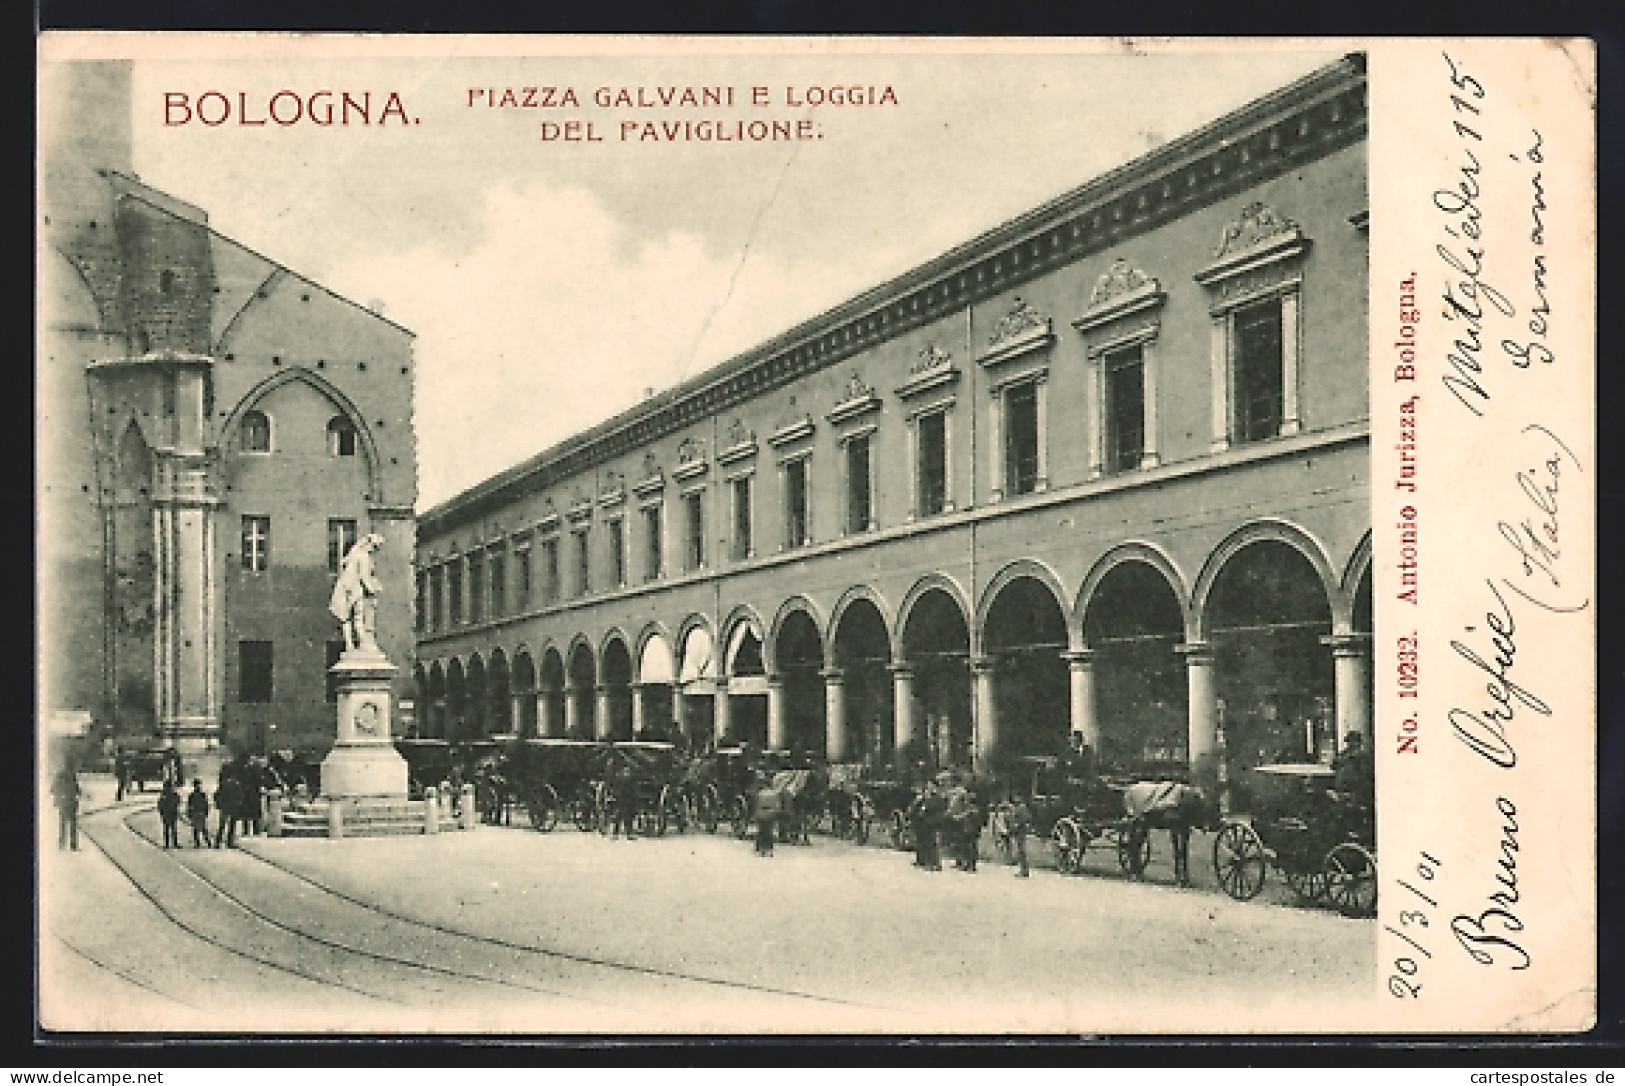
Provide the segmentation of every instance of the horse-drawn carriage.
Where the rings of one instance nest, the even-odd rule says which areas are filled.
[[[592,741],[557,738],[530,738],[515,743],[510,747],[506,765],[507,778],[519,804],[526,809],[532,828],[548,833],[563,819],[568,819],[584,832],[599,826],[601,792],[605,776],[606,744]]]
[[[1269,866],[1274,866],[1294,892],[1307,902],[1327,902],[1349,917],[1374,915],[1377,892],[1374,813],[1368,803],[1333,790],[1334,770],[1317,764],[1255,766],[1249,783],[1251,815],[1227,818],[1215,839],[1213,849],[1214,868],[1220,886],[1235,900],[1250,900],[1263,889]]]
[[[685,768],[681,784],[695,822],[714,833],[722,822],[728,822],[735,836],[744,839],[750,828],[755,773],[760,764],[748,747],[717,747],[692,759]]]
[[[599,829],[606,830],[618,823],[630,825],[640,834],[659,836],[670,830],[682,832],[691,820],[684,787],[687,765],[675,745],[665,742],[625,741],[608,744],[597,796]]]
[[[394,747],[407,764],[409,798],[421,799],[428,787],[439,787],[450,779],[453,762],[453,750],[448,742],[437,739],[402,739],[395,740]]]
[[[116,760],[115,769],[121,769],[126,789],[145,792],[147,782],[151,781],[160,785],[168,783],[178,788],[184,787],[184,776],[180,754],[173,747],[152,747],[122,752]]]

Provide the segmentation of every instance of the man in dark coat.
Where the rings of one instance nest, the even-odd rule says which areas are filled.
[[[171,782],[165,780],[156,806],[163,826],[164,848],[179,848],[178,824],[181,804],[180,796]]]
[[[210,842],[208,827],[208,817],[210,810],[209,800],[202,788],[201,779],[194,779],[192,790],[188,795],[186,809],[188,820],[191,827],[194,848],[207,847]]]
[[[235,824],[241,804],[242,793],[240,783],[228,766],[221,774],[215,795],[215,805],[219,814],[213,844],[213,848],[220,848],[223,840],[228,847],[235,847]]]
[[[78,827],[77,823],[81,793],[75,770],[70,766],[66,766],[57,775],[53,782],[52,791],[59,815],[59,848],[78,850]]]

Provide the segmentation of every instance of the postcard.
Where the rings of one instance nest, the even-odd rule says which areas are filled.
[[[38,273],[38,1029],[70,1034],[1017,1034],[1582,1032],[1596,1021],[1595,345],[1595,50],[1588,40],[1201,40],[361,36],[47,33],[39,38]]]

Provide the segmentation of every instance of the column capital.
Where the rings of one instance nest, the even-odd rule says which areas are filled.
[[[901,679],[910,680],[914,677],[915,671],[914,665],[910,663],[889,664],[887,669],[894,679]]]
[[[1091,667],[1098,655],[1097,650],[1085,648],[1077,650],[1071,650],[1061,653],[1061,658],[1067,662],[1071,670],[1076,671],[1085,670]]]
[[[1319,639],[1321,644],[1330,648],[1334,657],[1345,658],[1362,658],[1369,655],[1373,635],[1363,632],[1346,633],[1323,636]]]
[[[1176,652],[1185,657],[1187,666],[1209,666],[1213,664],[1216,654],[1216,649],[1213,643],[1209,641],[1200,641],[1183,644],[1176,646]]]
[[[827,685],[838,685],[844,683],[845,671],[840,668],[827,668],[819,671],[818,673],[825,681]]]
[[[997,665],[997,657],[989,655],[972,656],[969,662],[971,670],[976,673],[992,673]]]

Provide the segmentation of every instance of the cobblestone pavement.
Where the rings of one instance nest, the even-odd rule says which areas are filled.
[[[328,840],[249,839],[238,849],[163,851],[151,796],[84,818],[84,850],[42,853],[42,1012],[48,1022],[78,1029],[586,1032],[590,1031],[1107,1032],[1147,1029],[1280,1031],[1336,1022],[1339,1007],[1374,994],[1374,924],[1283,904],[1290,896],[1271,888],[1259,901],[1237,904],[1212,888],[1204,838],[1192,841],[1194,888],[1173,887],[1162,834],[1145,880],[1122,879],[1108,850],[1090,857],[1086,876],[1062,876],[1047,868],[1018,880],[1010,867],[987,861],[976,874],[916,870],[905,854],[821,838],[762,859],[733,837],[697,834],[628,841],[562,828],[548,834],[504,826],[424,837]]]

